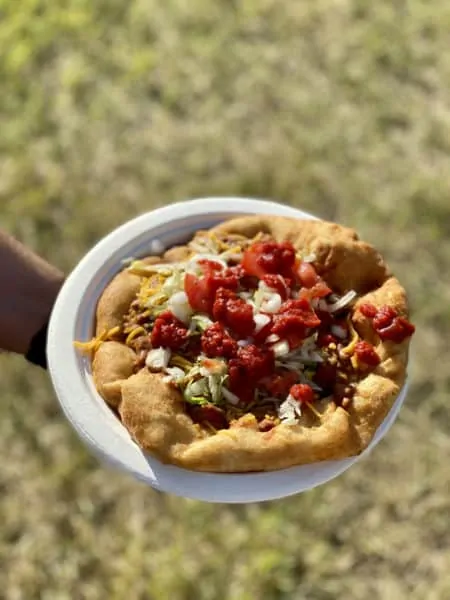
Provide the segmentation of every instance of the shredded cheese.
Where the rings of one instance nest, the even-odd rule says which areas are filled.
[[[354,351],[356,345],[360,338],[353,325],[350,319],[349,318],[348,323],[351,335],[351,339],[348,345],[341,350],[342,353],[348,356],[352,355]]]
[[[80,350],[87,353],[93,352],[95,353],[102,344],[102,343],[111,339],[119,333],[120,333],[121,329],[118,325],[116,327],[104,332],[87,342],[81,342],[75,341],[74,345]]]
[[[131,331],[128,335],[126,339],[126,345],[130,345],[130,344],[134,339],[140,335],[144,335],[146,334],[146,330],[142,327],[137,327],[137,328]]]

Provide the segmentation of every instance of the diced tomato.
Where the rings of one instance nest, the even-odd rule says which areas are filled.
[[[301,262],[298,268],[298,275],[300,282],[303,286],[307,288],[311,288],[315,285],[320,281],[320,277],[318,275],[316,271],[311,263]]]
[[[184,281],[184,287],[190,306],[194,311],[204,313],[210,313],[212,305],[214,301],[214,296],[205,276],[201,278],[191,273],[186,273]]]
[[[382,339],[392,341],[396,343],[400,343],[415,332],[415,326],[405,318],[398,315],[396,311],[391,307],[386,305],[378,309],[372,323],[373,327],[380,337]]]
[[[298,381],[298,374],[293,371],[287,371],[275,373],[269,378],[264,382],[264,386],[267,390],[270,395],[274,397],[280,398],[284,398],[287,396],[292,385]]]
[[[392,341],[396,343],[400,343],[412,335],[415,331],[415,327],[406,319],[399,316],[395,317],[391,324],[384,328],[376,330],[378,333],[381,339],[388,340]]]
[[[323,281],[319,281],[306,291],[308,291],[311,299],[316,298],[320,299],[325,297],[332,293],[331,288]]]
[[[229,373],[230,389],[234,393],[243,401],[248,401],[254,397],[254,390],[258,382],[263,378],[271,375],[275,367],[275,359],[272,351],[266,348],[261,348],[252,344],[242,348],[239,348],[237,357],[229,360]]]
[[[301,384],[296,384],[291,387],[289,394],[296,400],[300,403],[312,403],[314,400],[314,392],[310,385],[299,383]]]
[[[218,357],[231,358],[237,354],[238,347],[237,343],[226,331],[220,323],[215,323],[206,329],[201,338],[201,347],[205,355],[212,358]]]
[[[255,276],[262,279],[266,273],[279,274],[289,277],[293,277],[293,270],[295,263],[295,250],[290,242],[276,243],[278,242],[256,242],[244,251],[242,262],[242,266],[247,274]]]
[[[201,259],[197,261],[203,272],[205,274],[216,273],[224,270],[223,265],[220,263],[212,260],[206,259]]]
[[[259,281],[256,276],[248,275],[244,269],[241,264],[237,265],[234,265],[226,269],[224,274],[227,276],[232,275],[238,277],[239,285],[245,290],[253,290],[257,288]]]
[[[212,312],[215,319],[228,327],[239,336],[244,338],[249,336],[253,333],[255,325],[253,318],[253,309],[251,305],[247,303],[230,290],[221,287],[217,292],[213,306]]]
[[[291,314],[295,314],[299,316],[304,320],[305,326],[309,328],[318,327],[320,324],[320,320],[311,306],[309,302],[305,299],[291,299],[284,302],[280,308],[279,313],[284,315]]]
[[[248,275],[257,277],[258,279],[262,279],[266,273],[264,267],[259,264],[260,255],[257,251],[257,249],[252,246],[244,251],[242,262],[242,267],[246,273]]]
[[[375,330],[383,329],[391,325],[393,321],[397,315],[397,312],[391,307],[386,305],[378,309],[373,319],[373,326]]]
[[[309,329],[316,327],[320,325],[320,321],[312,308],[306,299],[287,300],[281,307],[278,314],[274,315],[271,332],[277,335],[281,338],[287,340],[291,349],[297,348],[308,334]]]
[[[377,312],[377,308],[372,304],[368,303],[364,303],[366,304],[362,304],[359,308],[360,312],[365,316],[372,319],[376,316]]]
[[[184,284],[185,291],[190,305],[194,311],[210,314],[214,303],[216,293],[219,288],[233,289],[234,290],[238,288],[239,282],[237,275],[227,275],[212,269],[206,273],[203,277],[198,277],[194,274],[188,273],[185,275]]]
[[[175,351],[185,345],[188,339],[188,333],[184,323],[183,323],[169,311],[165,311],[156,318],[151,334],[151,340],[153,348],[162,347],[169,348]]]
[[[290,287],[292,280],[288,279],[288,281],[280,274],[266,274],[263,278],[263,282],[269,287],[275,290],[281,296],[282,300],[286,300],[290,294]],[[288,284],[289,280],[289,286]]]
[[[375,349],[371,344],[365,341],[359,341],[355,346],[355,354],[358,360],[363,363],[370,366],[377,366],[380,362],[380,358]]]

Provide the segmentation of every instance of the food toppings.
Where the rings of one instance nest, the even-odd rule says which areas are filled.
[[[300,404],[304,403],[305,404],[312,403],[314,399],[314,392],[311,386],[307,384],[296,384],[291,387],[289,394]]]
[[[251,305],[243,299],[238,297],[235,293],[230,290],[221,287],[216,294],[213,306],[213,318],[230,328],[233,332],[239,336],[244,337],[250,336],[254,332],[255,324],[253,318],[253,309]]]
[[[315,313],[308,300],[304,299],[288,300],[283,304],[274,319],[274,323],[272,327],[272,333],[277,335],[281,338],[286,339],[291,350],[297,348],[305,338],[309,329],[320,326],[320,320]]]
[[[227,332],[222,324],[217,322],[209,326],[202,335],[201,340],[201,348],[204,354],[209,357],[221,357],[229,359],[237,355],[238,347],[238,343]]]
[[[245,250],[242,261],[242,267],[247,274],[255,276],[261,279],[267,274],[280,274],[286,277],[295,277],[295,271],[296,253],[293,245],[289,242],[278,243],[274,241],[268,241],[266,242],[257,242],[253,244]]]
[[[377,309],[376,307],[370,304],[363,304],[360,308],[360,312],[365,316],[372,320],[372,326],[382,340],[389,340],[396,343],[400,343],[413,334],[416,328],[405,318],[401,316],[390,306],[383,306]]]
[[[188,336],[188,332],[183,322],[182,322],[169,311],[164,312],[155,320],[151,335],[151,342],[153,347],[166,347],[175,350],[180,349],[187,342]]]
[[[239,348],[237,358],[232,358],[229,362],[229,371],[230,387],[231,391],[240,397],[245,402],[253,400],[257,384],[266,376],[273,372],[275,365],[275,358],[272,350],[264,347],[259,347],[253,344]],[[242,390],[245,390],[244,395]]]
[[[280,423],[291,426],[298,423],[304,409],[320,421],[321,416],[314,404],[319,398],[332,397],[336,404],[345,407],[350,401],[360,374],[375,369],[381,360],[374,346],[360,339],[352,324],[350,308],[357,295],[352,289],[341,296],[334,293],[314,267],[314,254],[299,254],[290,242],[278,243],[261,235],[250,241],[219,240],[210,234],[203,234],[190,243],[191,254],[184,262],[147,265],[137,260],[128,269],[142,278],[141,289],[124,320],[122,335],[126,344],[134,348],[137,354],[136,370],[145,367],[162,373],[166,381],[181,391],[189,413],[195,422],[210,429],[217,430],[235,426],[256,428],[265,433]],[[379,337],[398,343],[414,332],[414,327],[392,308],[363,304],[358,310],[368,318]]]
[[[266,287],[272,290],[276,293],[278,293],[282,300],[286,300],[290,294],[290,289],[292,285],[292,279],[286,278],[279,274],[268,274],[263,276],[262,280]]]
[[[305,262],[301,262],[298,268],[298,276],[302,285],[306,288],[312,288],[319,283],[320,279],[317,273],[311,263]]]
[[[355,346],[354,353],[358,360],[358,361],[370,366],[375,366],[379,364],[381,360],[374,347],[369,343],[365,341],[359,341]]]

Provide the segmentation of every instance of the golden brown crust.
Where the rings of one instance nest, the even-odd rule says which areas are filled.
[[[374,344],[381,359],[380,365],[357,384],[355,396],[347,411],[321,400],[317,407],[322,416],[312,421],[305,415],[296,426],[279,425],[264,434],[251,426],[237,426],[211,435],[194,423],[186,413],[180,392],[164,382],[161,375],[143,370],[126,378],[121,377],[128,368],[128,358],[119,354],[117,348],[103,344],[94,359],[94,372],[105,398],[105,385],[120,381],[114,397],[109,396],[109,403],[120,403],[119,410],[124,425],[142,448],[165,462],[200,471],[233,472],[265,471],[356,455],[366,448],[391,408],[405,379],[409,339],[399,344],[380,340],[359,310],[360,305],[368,301],[376,306],[388,304],[406,317],[408,311],[406,295],[398,280],[392,277],[381,256],[372,246],[361,241],[353,230],[334,224],[321,221],[302,221],[280,217],[251,216],[234,219],[211,230],[218,235],[242,235],[249,238],[263,232],[280,241],[288,240],[305,254],[315,253],[317,269],[332,288],[341,294],[353,288],[360,295],[352,315],[354,326],[362,338]],[[139,288],[139,278],[122,272],[113,281],[102,296],[97,313],[97,332],[118,325]],[[177,247],[165,254],[164,260],[183,260],[188,254],[186,247]]]
[[[277,241],[291,241],[295,248],[309,254],[316,254],[315,264],[318,268],[318,272],[324,274],[324,278],[333,289],[340,293],[353,289],[359,293],[364,293],[377,287],[385,280],[388,275],[387,268],[380,254],[371,246],[364,242],[360,241],[355,231],[349,228],[323,221],[299,220],[283,217],[254,216],[237,218],[221,224],[211,231],[220,234],[237,233],[251,238],[260,232],[267,233]]]
[[[121,399],[121,391],[122,383],[133,374],[133,371],[136,355],[132,349],[119,342],[113,341],[105,341],[99,348],[95,354],[92,366],[94,382],[98,391],[108,404],[115,408],[119,406]]]
[[[126,271],[122,271],[117,275],[114,278],[104,291],[98,303],[96,315],[96,335],[98,336],[116,327],[121,326],[124,314],[126,314],[130,305],[140,288],[140,278]]]
[[[96,335],[98,336],[114,328],[122,325],[123,316],[127,313],[130,305],[140,288],[140,277],[125,270],[118,273],[106,287],[99,300],[96,313]],[[158,257],[148,257],[142,260],[147,264],[160,262]]]
[[[322,423],[314,428],[299,425],[294,427],[282,425],[264,434],[252,428],[238,427],[220,431],[214,435],[207,435],[186,415],[180,393],[162,380],[159,375],[142,370],[122,384],[122,400],[119,410],[124,425],[141,447],[165,462],[196,470],[222,472],[242,472],[272,470],[329,459],[331,454],[335,458],[347,456],[352,452],[354,444],[348,414],[342,409],[324,408]]]

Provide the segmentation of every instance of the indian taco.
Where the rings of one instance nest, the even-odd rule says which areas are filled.
[[[97,304],[95,338],[77,347],[91,353],[93,377],[98,393],[114,409],[138,446],[160,460],[192,470],[215,472],[267,471],[357,455],[367,447],[392,406],[405,380],[409,343],[415,327],[409,322],[406,293],[374,247],[360,240],[353,230],[328,222],[268,216],[246,216],[225,222],[210,230],[197,232],[187,245],[172,248],[160,256],[131,261],[108,285]]]

